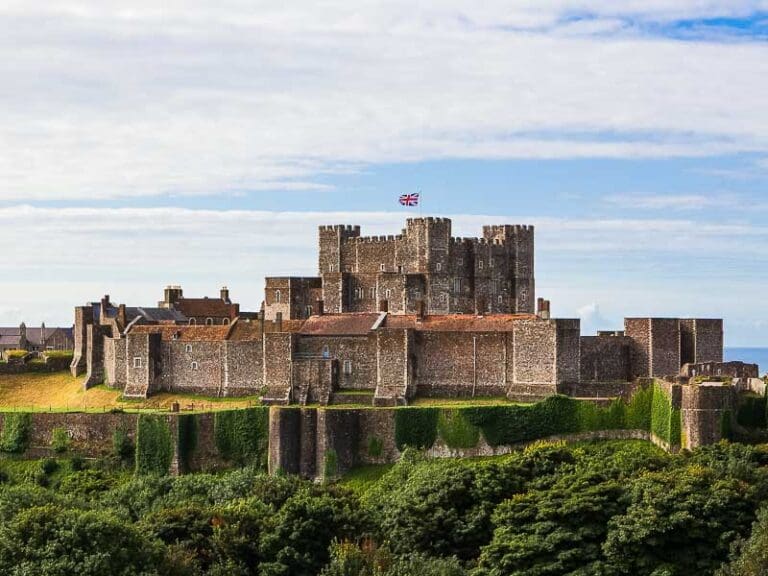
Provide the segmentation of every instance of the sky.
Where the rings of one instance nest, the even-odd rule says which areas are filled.
[[[729,346],[768,346],[768,81],[768,0],[551,0],[292,2],[169,0],[163,2],[1,1],[0,14],[0,325],[71,325],[73,307],[106,295],[130,305],[154,305],[166,284],[181,284],[188,296],[216,295],[224,283],[243,309],[259,309],[265,275],[316,274],[316,226],[337,223],[361,224],[364,234],[396,234],[419,209],[401,209],[398,195],[421,190],[421,214],[452,217],[455,235],[479,235],[483,223],[535,224],[537,294],[551,299],[554,316],[582,318],[583,333],[621,328],[624,316],[723,316]]]

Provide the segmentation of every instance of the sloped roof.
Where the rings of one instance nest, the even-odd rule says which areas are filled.
[[[177,322],[187,322],[188,318],[180,311],[172,309],[155,307],[126,307],[126,316],[128,322],[139,316],[149,321],[158,322],[168,321]],[[118,313],[116,308],[110,311],[110,316],[114,316]],[[111,313],[114,310],[114,314]]]
[[[5,345],[13,343],[17,346],[20,336],[20,327],[0,327],[0,344]],[[28,326],[26,329],[26,338],[28,342],[34,345],[40,345],[42,342],[42,337],[41,327]],[[62,330],[68,337],[73,338],[73,329],[70,327],[44,327],[44,337],[47,341],[56,331]]]
[[[380,313],[344,313],[342,314],[328,314],[320,316],[313,316],[306,320],[299,331],[301,335],[311,336],[315,335],[329,336],[333,335],[360,336],[369,334],[380,317]]]
[[[516,322],[538,320],[538,316],[531,314],[495,314],[480,316],[465,314],[451,314],[447,315],[432,315],[424,316],[421,320],[415,315],[388,315],[384,324],[385,328],[410,329],[418,331],[447,332],[507,332],[512,330]]]
[[[231,326],[229,325],[218,325],[214,326],[202,325],[165,325],[135,325],[130,331],[131,334],[161,334],[162,340],[167,341],[177,340],[180,341],[222,341],[227,339]]]
[[[237,304],[228,303],[218,298],[180,298],[174,305],[175,309],[189,317],[195,316],[199,317],[201,316],[221,318],[234,318],[239,307]]]

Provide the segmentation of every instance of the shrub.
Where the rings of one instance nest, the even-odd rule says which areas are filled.
[[[40,468],[44,474],[48,476],[54,473],[59,467],[58,463],[55,459],[51,458],[47,458],[40,461]]]
[[[28,445],[32,419],[30,414],[26,413],[5,413],[2,432],[0,439],[0,451],[12,453],[22,453],[27,450]]]
[[[78,455],[73,455],[70,459],[70,469],[74,472],[82,471],[85,467],[85,461],[83,457]]]
[[[166,418],[162,416],[141,414],[138,421],[136,444],[136,473],[160,475],[167,474],[173,457],[173,445],[171,432]]]
[[[465,449],[474,448],[478,444],[480,432],[479,428],[467,420],[463,413],[459,410],[442,410],[439,414],[437,426],[440,438],[445,442],[448,447],[456,449]]]
[[[68,450],[70,441],[69,435],[66,429],[62,428],[55,428],[52,430],[51,441],[51,448],[57,453],[63,453]]]
[[[133,457],[135,449],[133,443],[125,430],[121,428],[116,428],[113,433],[112,438],[113,454],[121,460],[127,460]]]
[[[408,407],[395,410],[395,439],[397,448],[402,451],[407,447],[422,449],[429,449],[434,443],[437,437],[437,427],[439,408],[430,408]]]

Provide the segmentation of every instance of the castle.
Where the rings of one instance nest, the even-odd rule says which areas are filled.
[[[549,302],[535,295],[533,226],[484,226],[480,238],[453,238],[449,218],[412,218],[399,235],[363,237],[358,226],[322,226],[319,230],[318,277],[267,277],[263,307],[259,312],[241,312],[224,287],[218,297],[188,299],[178,285],[166,288],[164,298],[156,307],[114,306],[108,298],[75,309],[75,356],[71,368],[74,375],[85,373],[86,388],[104,382],[129,397],[144,397],[163,390],[219,396],[259,395],[266,404],[331,404],[345,402],[350,397],[379,406],[406,405],[414,396],[505,397],[519,401],[535,401],[554,394],[609,396],[620,393],[621,385],[646,377],[726,375],[753,371],[741,364],[723,364],[723,321],[718,319],[626,318],[624,331],[581,336],[579,319],[551,319]]]

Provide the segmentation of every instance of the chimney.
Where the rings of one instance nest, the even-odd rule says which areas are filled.
[[[324,300],[320,299],[319,298],[316,302],[316,308],[315,308],[317,317],[318,316],[323,316],[324,314]]]
[[[539,298],[537,302],[537,315],[543,320],[549,320],[551,316],[550,307],[550,301],[542,298]]]
[[[388,300],[380,300],[379,303],[379,312],[385,313],[388,312]]]
[[[227,286],[223,286],[220,291],[220,294],[221,300],[227,304],[231,304],[229,293]]]
[[[181,286],[177,285],[168,285],[164,290],[164,300],[161,307],[168,308],[173,308],[178,301],[183,298],[183,292]]]
[[[121,303],[118,308],[118,316],[117,314],[118,323],[123,330],[127,326],[127,322],[126,305]]]
[[[275,316],[275,326],[276,332],[282,332],[282,326],[283,316],[282,312],[277,312]]]

